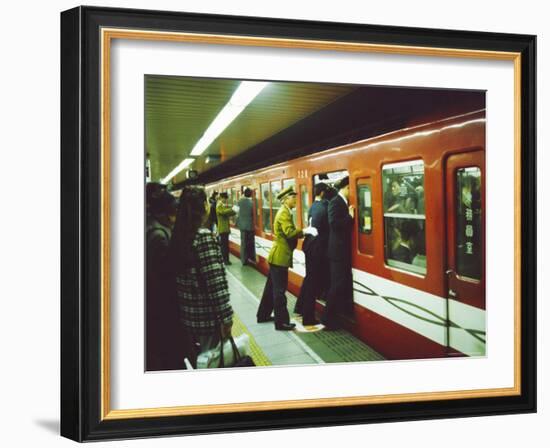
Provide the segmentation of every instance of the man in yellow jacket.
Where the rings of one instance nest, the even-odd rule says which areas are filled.
[[[218,233],[220,237],[220,241],[222,256],[225,264],[230,266],[229,255],[229,245],[230,225],[229,218],[237,213],[228,204],[228,196],[227,192],[222,192],[216,207]]]
[[[296,205],[296,193],[291,185],[279,193],[277,199],[281,200],[282,205],[275,217],[273,225],[273,232],[274,238],[273,245],[268,256],[268,262],[270,266],[268,277],[257,313],[257,323],[272,321],[271,314],[273,310],[276,330],[288,331],[294,329],[295,324],[291,323],[287,307],[287,300],[285,295],[288,279],[288,269],[292,267],[293,251],[296,247],[298,239],[306,234],[317,235],[316,229],[311,227],[302,230],[295,227],[291,211]]]

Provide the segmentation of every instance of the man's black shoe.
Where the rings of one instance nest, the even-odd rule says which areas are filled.
[[[295,330],[293,329],[297,326],[293,323],[287,323],[289,324],[285,324],[275,325],[275,329],[279,331],[288,331]]]
[[[257,318],[257,323],[263,323],[270,322],[274,320],[274,317],[272,316],[267,317],[269,318],[261,318],[263,319]]]

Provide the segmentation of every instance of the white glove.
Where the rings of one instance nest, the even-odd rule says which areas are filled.
[[[304,228],[303,231],[302,231],[304,235],[313,235],[311,236],[316,237],[318,234],[318,230],[314,227],[311,226]]]
[[[237,205],[233,205],[232,210],[236,213],[240,212],[239,211],[239,206]]]

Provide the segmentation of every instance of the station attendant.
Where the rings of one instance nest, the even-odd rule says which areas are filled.
[[[328,206],[329,235],[328,248],[328,256],[330,263],[330,289],[327,296],[327,301],[322,320],[326,330],[333,330],[339,328],[335,317],[339,313],[346,313],[351,314],[353,310],[353,285],[351,265],[351,238],[354,215],[354,207],[349,204],[349,177],[346,176],[335,185],[339,193],[331,200]]]
[[[302,248],[305,254],[306,269],[306,273],[297,302],[295,311],[303,316],[303,325],[315,325],[319,323],[315,320],[314,309],[316,299],[320,298],[325,289],[325,285],[328,284],[327,278],[329,274],[329,264],[327,255],[329,231],[328,214],[328,201],[324,198],[329,187],[327,184],[320,182],[314,187],[315,200],[308,212],[308,221],[312,227],[317,228],[318,234],[315,238],[309,234],[305,238]]]
[[[251,196],[253,191],[249,188],[244,188],[244,196],[238,201],[238,210],[237,225],[240,231],[241,236],[240,255],[242,265],[253,264],[256,258],[255,249],[254,224],[253,208]]]
[[[229,218],[237,213],[227,204],[228,196],[227,192],[222,192],[216,207],[217,225],[223,260],[226,265],[230,265],[229,256],[229,239],[230,229]]]
[[[271,314],[274,310],[275,330],[288,331],[295,329],[295,324],[290,322],[285,293],[287,288],[288,276],[288,269],[292,267],[293,251],[296,247],[298,239],[305,234],[317,235],[316,229],[309,227],[302,230],[295,227],[291,211],[296,205],[296,193],[291,185],[279,193],[277,197],[283,205],[276,214],[273,225],[273,232],[274,238],[273,245],[268,256],[269,270],[268,277],[257,313],[257,319],[258,323],[272,321]]]

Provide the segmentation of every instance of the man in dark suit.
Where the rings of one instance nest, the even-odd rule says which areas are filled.
[[[338,195],[331,200],[328,206],[329,235],[328,248],[328,257],[330,261],[330,289],[327,297],[327,301],[322,320],[326,330],[333,330],[339,327],[335,316],[339,313],[351,314],[353,310],[353,284],[351,266],[351,239],[354,216],[354,206],[349,205],[349,177],[346,177],[337,182]]]
[[[254,225],[253,208],[251,196],[252,196],[252,190],[248,187],[244,189],[244,196],[238,201],[238,210],[237,225],[240,231],[241,238],[240,253],[241,262],[243,266],[255,263],[256,259],[255,248]]]
[[[302,248],[305,254],[306,269],[306,273],[296,305],[295,310],[298,314],[302,314],[303,318],[302,324],[306,326],[319,324],[315,318],[315,305],[316,299],[320,298],[325,288],[326,280],[329,274],[327,252],[329,233],[328,210],[328,201],[324,198],[329,186],[322,182],[315,185],[314,191],[315,199],[308,213],[308,221],[309,225],[316,228],[318,232],[318,236],[314,237],[310,235],[306,236]]]

